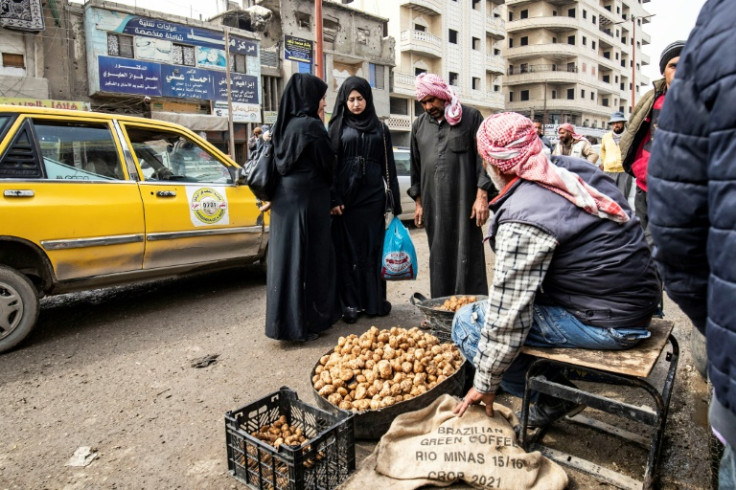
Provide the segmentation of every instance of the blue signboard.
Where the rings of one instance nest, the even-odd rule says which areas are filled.
[[[98,61],[100,84],[100,91],[155,96],[161,96],[161,64],[133,59],[99,56]]]
[[[213,71],[189,67],[168,65],[161,65],[162,91],[162,95],[166,97],[209,99],[213,98]]]
[[[135,16],[129,19],[121,29],[123,33],[139,36],[150,37],[169,40],[173,42],[179,42],[191,45],[222,49],[225,49],[225,33],[154,19]],[[257,43],[235,36],[230,36],[230,52],[234,53],[257,56]]]
[[[258,89],[258,77],[231,72],[231,101],[253,104],[259,104]],[[227,101],[227,82],[225,73],[217,72],[213,72],[215,92],[215,100],[222,101]]]

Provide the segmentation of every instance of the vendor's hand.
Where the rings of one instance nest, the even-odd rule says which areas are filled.
[[[269,210],[271,206],[271,202],[262,202],[262,203],[259,207],[259,211],[264,212],[265,212]]]
[[[344,206],[345,205],[338,205],[331,208],[330,214],[332,215],[336,215],[340,216],[343,214]]]
[[[489,417],[493,417],[494,414],[493,409],[493,405],[495,398],[495,393],[482,393],[472,387],[453,411],[454,414],[461,418],[470,405],[478,404],[482,400],[485,404],[486,413]]]
[[[470,218],[476,220],[476,225],[479,227],[483,226],[486,222],[490,214],[488,205],[487,194],[481,195],[479,194],[474,202]]]
[[[419,228],[423,226],[423,207],[422,207],[420,199],[417,199],[415,203],[416,204],[415,209],[414,218],[414,222],[415,226]]]

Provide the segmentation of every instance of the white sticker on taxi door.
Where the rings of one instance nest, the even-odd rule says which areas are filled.
[[[229,225],[229,208],[224,187],[191,187],[187,186],[186,189],[190,211],[190,217],[194,226]]]

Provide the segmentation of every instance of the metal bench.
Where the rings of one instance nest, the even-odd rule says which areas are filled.
[[[679,348],[676,338],[671,334],[673,323],[655,318],[649,327],[653,335],[632,349],[617,351],[603,351],[579,349],[523,347],[522,352],[537,358],[531,366],[527,374],[525,390],[522,404],[520,442],[527,451],[538,450],[551,459],[623,489],[650,489],[654,483],[658,461],[662,446],[669,406],[679,354]],[[544,436],[549,426],[540,428],[530,434],[528,427],[530,395],[533,390],[632,420],[649,427],[649,430],[634,433],[596,419],[586,417],[583,413],[564,419],[608,433],[639,445],[649,450],[645,472],[641,481],[622,474],[583,458],[543,445]],[[600,383],[629,386],[640,389],[652,399],[651,406],[636,406],[622,401],[550,381],[539,373],[549,366],[557,366],[567,375],[576,374]],[[668,342],[672,348],[664,357],[669,366],[660,391],[649,378],[656,363]]]

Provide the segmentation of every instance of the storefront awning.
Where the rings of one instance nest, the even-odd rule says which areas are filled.
[[[224,117],[210,115],[194,114],[180,113],[157,111],[151,111],[151,118],[179,124],[193,131],[228,131],[228,119]]]

